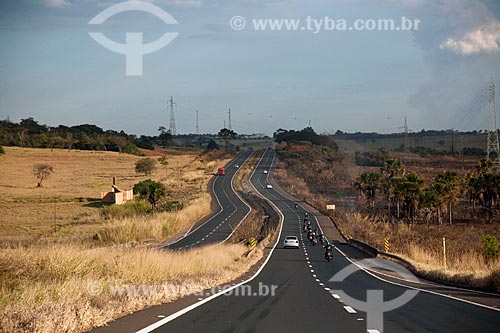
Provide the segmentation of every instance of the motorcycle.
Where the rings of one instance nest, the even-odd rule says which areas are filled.
[[[329,262],[333,260],[333,256],[332,252],[327,252],[325,255],[325,259]]]
[[[312,238],[311,242],[314,247],[317,243],[317,241],[315,237],[312,237]]]

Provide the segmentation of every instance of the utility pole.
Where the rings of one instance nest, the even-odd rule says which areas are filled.
[[[465,163],[464,158],[464,138],[462,133],[461,138],[461,152],[462,166],[462,170],[466,169],[465,168],[464,161]]]
[[[198,110],[196,110],[196,134],[199,135],[199,123],[198,114]]]
[[[408,163],[409,161],[410,141],[409,136],[409,130],[407,120],[407,119],[405,116],[404,127],[405,134],[404,141],[404,149],[406,153],[406,159]]]
[[[492,78],[489,88],[489,129],[487,139],[487,158],[492,160],[492,161],[497,168],[500,168],[500,155],[499,140],[497,123],[496,114],[496,86]]]
[[[232,130],[231,117],[231,110],[229,107],[228,114],[228,129],[231,130]]]
[[[172,95],[170,99],[168,102],[167,109],[170,109],[170,127],[169,125],[170,134],[173,136],[177,134],[176,131],[175,117],[174,110],[174,105],[175,105]]]
[[[453,158],[455,154],[454,139],[454,130],[452,127],[452,132],[451,147],[451,152]]]

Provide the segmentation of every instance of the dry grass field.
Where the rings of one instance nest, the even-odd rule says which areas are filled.
[[[5,147],[6,155],[0,155],[1,174],[0,178],[0,245],[5,246],[30,243],[40,240],[59,241],[87,240],[95,234],[96,226],[103,223],[101,212],[103,205],[100,201],[100,193],[110,191],[112,183],[112,176],[116,178],[117,187],[129,190],[134,184],[149,178],[163,182],[168,190],[168,197],[185,202],[198,199],[202,192],[206,192],[206,184],[217,167],[225,163],[228,159],[220,160],[205,156],[199,157],[200,151],[191,151],[183,153],[165,151],[169,163],[166,171],[160,164],[151,177],[135,173],[135,164],[141,157],[111,152],[54,150]],[[38,163],[45,163],[54,166],[54,173],[43,183],[43,187],[37,187],[37,180],[33,174],[33,166]]]
[[[0,273],[0,332],[83,332],[126,314],[152,305],[171,301],[197,291],[234,280],[262,257],[262,251],[255,251],[247,258],[248,248],[240,244],[227,244],[176,252],[157,250],[143,245],[144,239],[159,241],[187,228],[210,212],[211,197],[207,192],[207,184],[217,168],[229,161],[231,154],[218,151],[201,155],[199,150],[163,150],[157,155],[148,151],[148,157],[167,156],[169,164],[166,170],[159,166],[152,176],[136,175],[134,165],[142,157],[108,152],[49,150],[5,147],[6,155],[0,155],[1,172],[0,177]],[[182,202],[182,209],[146,215],[122,217],[104,215],[102,211],[113,207],[100,203],[100,192],[110,191],[113,176],[120,188],[128,189],[138,182],[150,178],[164,183],[168,191],[167,199]],[[54,173],[38,188],[32,169],[36,163],[45,163],[54,166]],[[128,246],[109,246],[128,242]]]
[[[228,283],[245,272],[262,256],[262,252],[254,252],[248,259],[244,254],[249,251],[246,246],[238,244],[227,244],[178,252],[169,252],[162,250],[143,249],[105,248],[90,249],[75,245],[54,244],[43,247],[8,249],[0,251],[0,266],[2,270],[0,281],[0,332],[84,332],[119,317],[152,305],[168,302],[192,293],[217,285]]]
[[[355,141],[339,141],[339,147],[344,159],[332,166],[336,171],[335,187],[327,194],[316,194],[313,187],[308,186],[307,181],[292,174],[284,167],[284,162],[278,162],[274,176],[281,185],[298,198],[306,200],[318,209],[323,211],[327,204],[336,204],[336,211],[333,218],[345,235],[365,242],[379,249],[384,249],[384,238],[390,239],[390,252],[397,254],[411,261],[421,274],[428,277],[468,286],[500,292],[500,258],[487,258],[485,249],[481,241],[482,236],[490,234],[500,240],[500,224],[496,222],[492,224],[485,223],[482,216],[471,216],[466,210],[469,206],[465,196],[461,196],[455,208],[453,225],[430,225],[397,223],[389,220],[385,214],[386,206],[385,196],[381,190],[377,194],[376,208],[378,214],[370,213],[365,202],[353,185],[360,173],[369,171],[379,172],[381,168],[356,166],[354,162],[354,151],[363,151]],[[412,154],[410,163],[404,162],[407,172],[416,172],[429,182],[438,174],[446,170],[456,170],[460,176],[472,170],[477,163],[477,159],[466,159],[465,170],[461,170],[461,162],[459,158],[445,157],[423,158]],[[442,252],[442,237],[447,239],[447,269],[444,270]],[[404,154],[395,155],[404,160]]]

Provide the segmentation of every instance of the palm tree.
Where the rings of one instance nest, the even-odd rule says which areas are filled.
[[[394,191],[397,184],[395,180],[398,175],[402,173],[404,177],[404,169],[402,165],[400,160],[396,158],[397,159],[392,159],[384,161],[384,166],[381,171],[385,178],[383,182],[383,186],[384,190],[387,195],[388,210],[389,216],[391,213],[391,203],[394,199]],[[399,219],[399,212],[398,217]]]
[[[448,171],[440,174],[435,177],[435,185],[437,185],[440,191],[438,192],[447,204],[447,208],[449,217],[449,224],[452,225],[452,206],[457,202],[457,196],[459,188],[459,184],[456,172]]]
[[[407,216],[411,218],[412,223],[414,223],[416,215],[416,210],[422,191],[422,186],[425,182],[415,173],[411,173],[404,176],[400,185],[402,194],[406,205],[407,212]]]
[[[420,200],[420,204],[424,207],[428,209],[432,215],[436,216],[438,224],[440,224],[440,209],[443,203],[434,186],[432,186],[425,189],[422,193]],[[427,223],[429,226],[429,220],[427,217]]]
[[[376,192],[379,187],[380,183],[380,174],[375,173],[371,172],[366,172],[361,174],[358,181],[355,185],[360,191],[364,193],[365,197],[369,200],[370,209],[374,210]]]

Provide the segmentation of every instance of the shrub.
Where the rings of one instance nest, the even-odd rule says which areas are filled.
[[[0,154],[5,154],[5,152],[2,146],[0,146]]]
[[[107,206],[103,208],[102,215],[107,219],[120,219],[124,218],[137,216],[151,214],[152,210],[151,206],[147,202],[143,201],[137,201],[129,201],[124,204],[120,205],[112,204],[114,205]]]
[[[151,205],[152,210],[154,212],[157,205],[166,195],[166,190],[165,186],[161,183],[153,181],[149,179],[136,184],[133,189],[135,191],[133,192],[138,194],[143,200],[147,200]]]
[[[489,234],[484,236],[480,239],[485,249],[487,256],[491,258],[496,257],[498,257],[500,250],[499,242],[497,240],[495,236]]]
[[[156,162],[154,159],[150,158],[145,158],[136,162],[135,167],[135,169],[137,173],[143,173],[146,175],[151,175],[151,174],[156,168]]]

